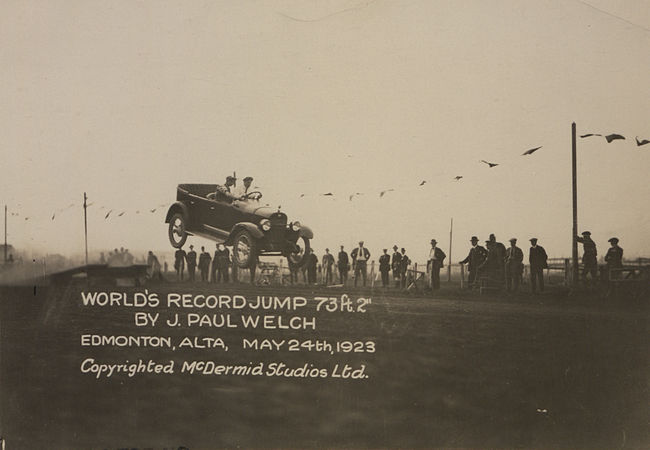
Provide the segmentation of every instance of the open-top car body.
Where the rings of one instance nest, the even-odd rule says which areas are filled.
[[[286,214],[259,202],[262,194],[258,192],[251,192],[242,200],[232,199],[219,192],[216,184],[180,184],[177,188],[177,200],[168,210],[165,221],[169,224],[168,233],[171,246],[181,248],[189,235],[196,235],[233,247],[233,262],[239,267],[244,268],[253,266],[259,256],[286,256],[290,266],[301,266],[305,264],[310,250],[310,241],[313,237],[312,230],[296,221],[288,222]]]

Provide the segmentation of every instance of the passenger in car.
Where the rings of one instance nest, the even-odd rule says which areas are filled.
[[[227,176],[226,180],[224,185],[216,185],[216,192],[208,194],[206,198],[218,201],[225,201],[230,203],[234,200],[238,198],[233,192],[235,183],[235,177],[231,176]]]

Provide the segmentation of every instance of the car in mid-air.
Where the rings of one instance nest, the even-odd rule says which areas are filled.
[[[312,231],[297,221],[288,221],[287,214],[260,203],[262,193],[258,191],[249,192],[240,199],[234,199],[219,192],[217,184],[178,184],[176,202],[170,206],[164,222],[168,224],[168,235],[171,246],[181,249],[190,235],[200,236],[233,247],[233,263],[242,268],[254,267],[259,256],[281,256],[286,257],[290,266],[299,267],[304,265],[310,252],[310,241],[313,237]]]

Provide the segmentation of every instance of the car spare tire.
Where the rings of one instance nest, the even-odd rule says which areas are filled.
[[[296,251],[291,253],[287,257],[288,263],[290,268],[296,268],[304,266],[306,264],[308,257],[310,253],[310,240],[306,238],[301,236],[296,243],[297,247]]]
[[[181,248],[187,240],[188,235],[186,231],[186,219],[182,213],[175,213],[171,218],[169,222],[168,234],[169,240],[172,246],[176,248]]]

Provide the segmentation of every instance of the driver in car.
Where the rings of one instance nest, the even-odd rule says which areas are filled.
[[[239,186],[234,188],[234,190],[233,195],[239,199],[244,200],[247,193],[250,192],[250,188],[253,180],[253,177],[248,176],[243,179],[243,184]]]
[[[244,184],[239,187],[235,188],[234,194],[238,200],[244,201],[251,200],[259,200],[263,194],[257,191],[252,191],[251,187],[253,179],[253,177],[248,176],[243,179]]]

